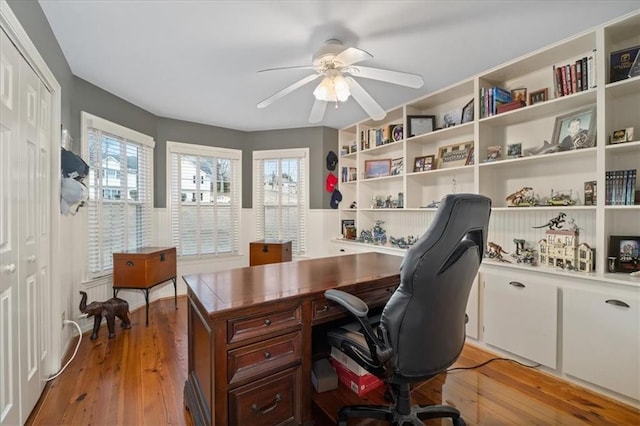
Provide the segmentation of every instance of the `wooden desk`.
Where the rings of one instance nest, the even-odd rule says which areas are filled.
[[[151,288],[172,279],[174,287],[174,296],[175,306],[177,310],[176,261],[176,247],[143,247],[136,249],[113,254],[113,293],[115,298],[120,289],[140,289],[144,292],[146,307],[146,325],[148,325],[149,292]]]
[[[398,284],[401,257],[377,253],[357,254],[257,266],[224,271],[183,276],[188,288],[188,375],[184,391],[185,404],[196,425],[248,425],[301,424],[311,421],[311,393],[312,327],[345,316],[344,309],[323,298],[325,289],[339,288],[362,297],[371,307],[384,305]]]

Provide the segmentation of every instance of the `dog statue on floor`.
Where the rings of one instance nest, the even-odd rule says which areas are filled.
[[[97,339],[102,317],[106,318],[110,339],[115,337],[115,318],[117,317],[122,321],[121,328],[131,328],[131,323],[128,315],[129,309],[128,301],[114,297],[104,302],[93,302],[88,305],[86,304],[87,296],[86,292],[80,291],[81,297],[79,308],[81,312],[90,316],[94,316],[94,321],[93,332],[90,338],[92,340]]]

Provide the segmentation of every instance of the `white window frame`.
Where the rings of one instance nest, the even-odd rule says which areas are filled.
[[[258,177],[258,162],[263,160],[293,158],[300,158],[304,163],[304,169],[302,194],[303,198],[302,202],[303,206],[299,209],[299,213],[302,224],[300,231],[300,240],[296,251],[295,247],[292,254],[296,256],[304,256],[308,250],[307,244],[308,238],[308,215],[310,199],[309,192],[309,148],[293,148],[291,149],[261,150],[253,151],[253,175],[254,177],[252,205],[256,216],[256,231],[258,240],[264,238],[264,231],[260,226],[260,218],[263,206],[258,204],[258,192],[263,187],[256,184]],[[282,239],[281,236],[277,239]]]
[[[179,258],[187,260],[195,260],[211,258],[219,258],[240,255],[240,247],[242,240],[241,230],[242,204],[242,151],[240,150],[185,143],[172,141],[167,141],[166,146],[166,204],[170,223],[173,223],[173,212],[172,181],[172,160],[171,156],[175,153],[185,155],[201,156],[223,158],[237,160],[239,169],[237,174],[239,178],[238,182],[233,184],[237,187],[237,200],[235,200],[237,210],[235,213],[237,217],[238,224],[235,239],[236,243],[235,248],[231,253],[209,254],[185,255],[179,255]],[[173,241],[174,228],[171,228],[169,238]]]
[[[155,141],[152,137],[83,111],[81,113],[81,150],[83,158],[89,158],[89,129],[94,128],[144,146],[149,147],[153,151],[155,147]],[[90,219],[88,209],[80,209],[83,215],[84,233],[82,234],[88,237],[84,239],[85,245],[83,266],[83,276],[85,282],[101,279],[112,274],[113,270],[104,270],[98,273],[91,273],[89,269],[89,254],[91,249],[88,236],[89,230],[88,224]],[[150,207],[147,218],[149,225],[149,230],[146,244],[151,244],[152,239],[151,235],[153,230],[153,210],[154,206],[153,196],[154,192],[153,157],[153,152],[149,166],[149,175],[151,188],[148,197]],[[86,182],[89,188],[90,183]]]

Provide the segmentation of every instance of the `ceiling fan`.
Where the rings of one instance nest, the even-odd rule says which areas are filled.
[[[373,58],[371,54],[361,49],[353,47],[346,47],[338,40],[330,38],[313,56],[311,65],[286,67],[266,69],[258,72],[299,69],[312,69],[315,73],[301,79],[260,102],[256,107],[261,108],[266,107],[297,89],[313,81],[322,78],[320,82],[313,92],[315,99],[309,118],[310,123],[317,123],[323,119],[326,107],[329,102],[335,102],[337,107],[339,102],[345,102],[351,95],[371,118],[378,121],[383,119],[386,115],[385,111],[357,81],[354,77],[361,77],[419,89],[425,83],[420,75],[369,67],[358,66],[354,64]]]

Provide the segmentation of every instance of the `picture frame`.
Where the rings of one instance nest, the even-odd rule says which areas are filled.
[[[474,165],[474,147],[472,146],[469,151],[465,164],[466,165]]]
[[[519,88],[511,90],[511,97],[512,101],[516,101],[523,102],[526,106],[527,102],[527,88]]]
[[[469,154],[473,146],[473,141],[468,141],[468,142],[452,144],[440,147],[438,151],[438,158],[439,168],[446,168],[457,167],[466,165]]]
[[[548,88],[538,90],[534,91],[529,94],[529,100],[528,105],[533,105],[539,103],[544,102],[548,100]]]
[[[404,161],[403,157],[399,157],[401,158],[392,159],[391,166],[391,170],[390,174],[393,176],[398,175],[402,175],[404,171]]]
[[[633,64],[640,51],[640,45],[611,52],[609,64],[609,83],[620,81],[629,78]]]
[[[407,133],[408,137],[413,137],[432,132],[435,128],[435,115],[407,115]]]
[[[614,130],[611,135],[610,144],[615,144],[633,141],[634,135],[634,127],[629,127],[624,129]]]
[[[376,160],[365,160],[365,179],[390,176],[392,159],[378,159]]]
[[[502,159],[502,146],[496,145],[494,146],[488,146],[487,149],[487,154],[486,161],[488,162],[497,161]]]
[[[623,272],[630,273],[640,270],[640,236],[616,236],[612,235],[609,239],[609,257],[615,257],[616,261],[615,270],[617,272]]]
[[[429,155],[424,157],[424,162],[423,166],[422,171],[429,171],[435,169],[435,155]]]
[[[462,109],[455,109],[449,111],[442,114],[440,118],[442,123],[442,128],[449,128],[461,123],[461,113]]]
[[[557,117],[555,122],[552,139],[552,145],[557,146],[559,151],[564,151],[594,147],[596,144],[596,107],[593,105],[584,109],[571,112]]]
[[[344,239],[355,239],[353,238],[348,238],[352,235],[351,234],[348,230],[349,227],[355,228],[355,220],[353,219],[345,219],[341,220],[341,227],[342,235]]]
[[[414,158],[414,167],[413,171],[415,172],[419,172],[423,171],[424,163],[426,157],[424,156],[419,156]]]
[[[472,98],[462,109],[461,120],[461,124],[472,122],[474,119],[474,99]]]
[[[507,147],[507,158],[513,159],[514,158],[519,158],[523,156],[522,153],[522,143],[516,143],[512,144],[508,144]]]

